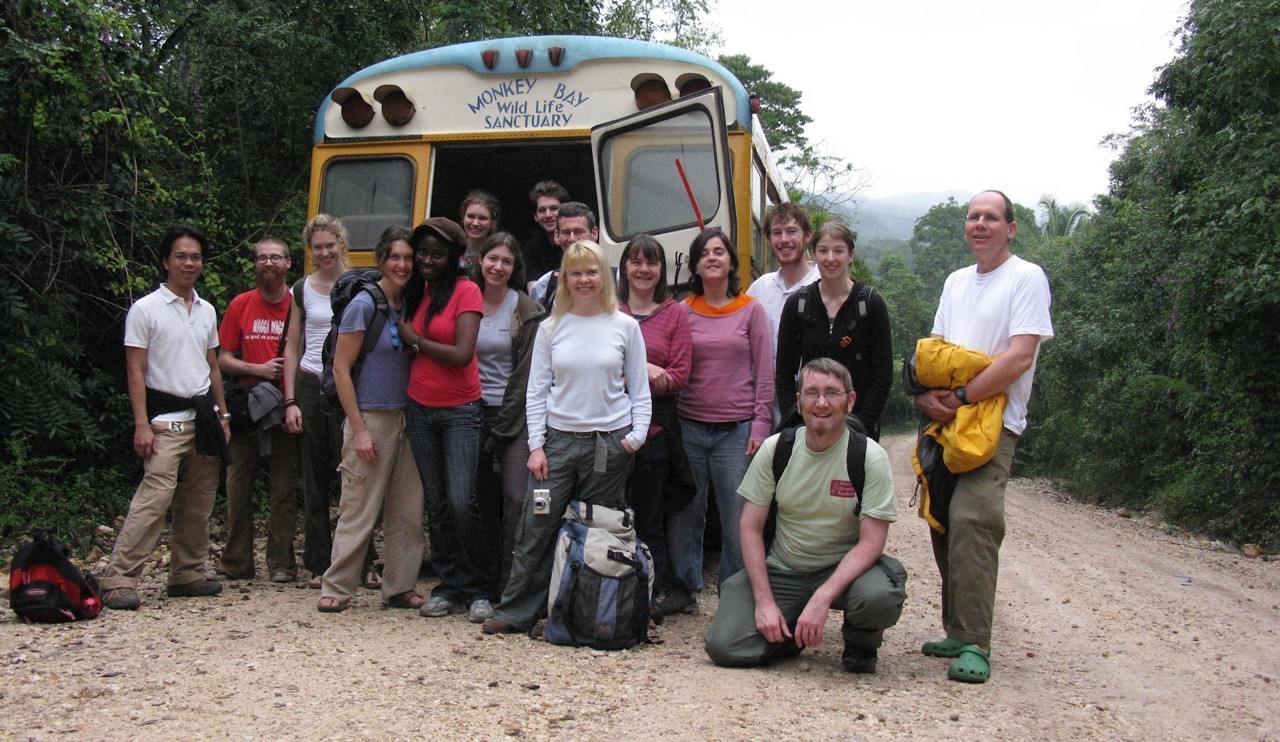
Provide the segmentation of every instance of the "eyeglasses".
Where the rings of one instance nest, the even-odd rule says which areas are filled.
[[[809,402],[815,402],[821,398],[831,402],[837,402],[846,397],[850,393],[847,391],[838,391],[832,390],[822,391],[808,390],[800,393],[801,398]]]
[[[559,234],[564,237],[579,240],[587,237],[590,233],[588,229],[576,228],[578,229],[564,230],[566,229],[559,230]]]
[[[280,264],[284,262],[288,259],[287,256],[279,255],[257,255],[255,258],[255,262],[259,264]]]

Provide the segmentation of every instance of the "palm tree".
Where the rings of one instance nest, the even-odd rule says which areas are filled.
[[[1053,196],[1045,194],[1038,202],[1038,207],[1042,210],[1043,222],[1040,226],[1045,237],[1049,239],[1071,235],[1090,219],[1092,214],[1083,204],[1060,205]]]

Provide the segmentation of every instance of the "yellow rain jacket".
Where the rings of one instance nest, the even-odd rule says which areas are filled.
[[[945,423],[930,421],[921,433],[935,440],[942,447],[942,462],[950,473],[957,475],[973,470],[987,463],[996,453],[1003,427],[1003,412],[1007,402],[1007,393],[1002,393],[973,404],[961,406],[953,419]],[[937,338],[923,338],[917,342],[915,361],[916,376],[922,386],[931,389],[953,389],[967,384],[992,363],[993,359],[983,353]],[[950,493],[930,493],[929,474],[921,464],[919,446],[913,455],[913,463],[922,492],[919,514],[937,531],[945,533],[945,506],[935,513],[935,500],[942,499],[949,503]]]

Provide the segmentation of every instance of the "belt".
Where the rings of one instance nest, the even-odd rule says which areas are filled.
[[[751,422],[751,419],[744,420],[717,422],[712,422],[702,421],[685,418],[682,422],[689,422],[713,431],[722,431],[731,430],[744,423]]]
[[[562,430],[548,427],[548,429],[558,433],[571,436],[582,439],[586,439],[593,438],[597,436],[607,436],[615,434],[626,429],[625,427],[609,431],[591,431],[583,432]]]

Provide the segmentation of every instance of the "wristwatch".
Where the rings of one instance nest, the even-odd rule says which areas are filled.
[[[959,400],[962,405],[966,405],[970,402],[967,397],[967,390],[965,386],[959,386],[952,390],[955,397]]]

